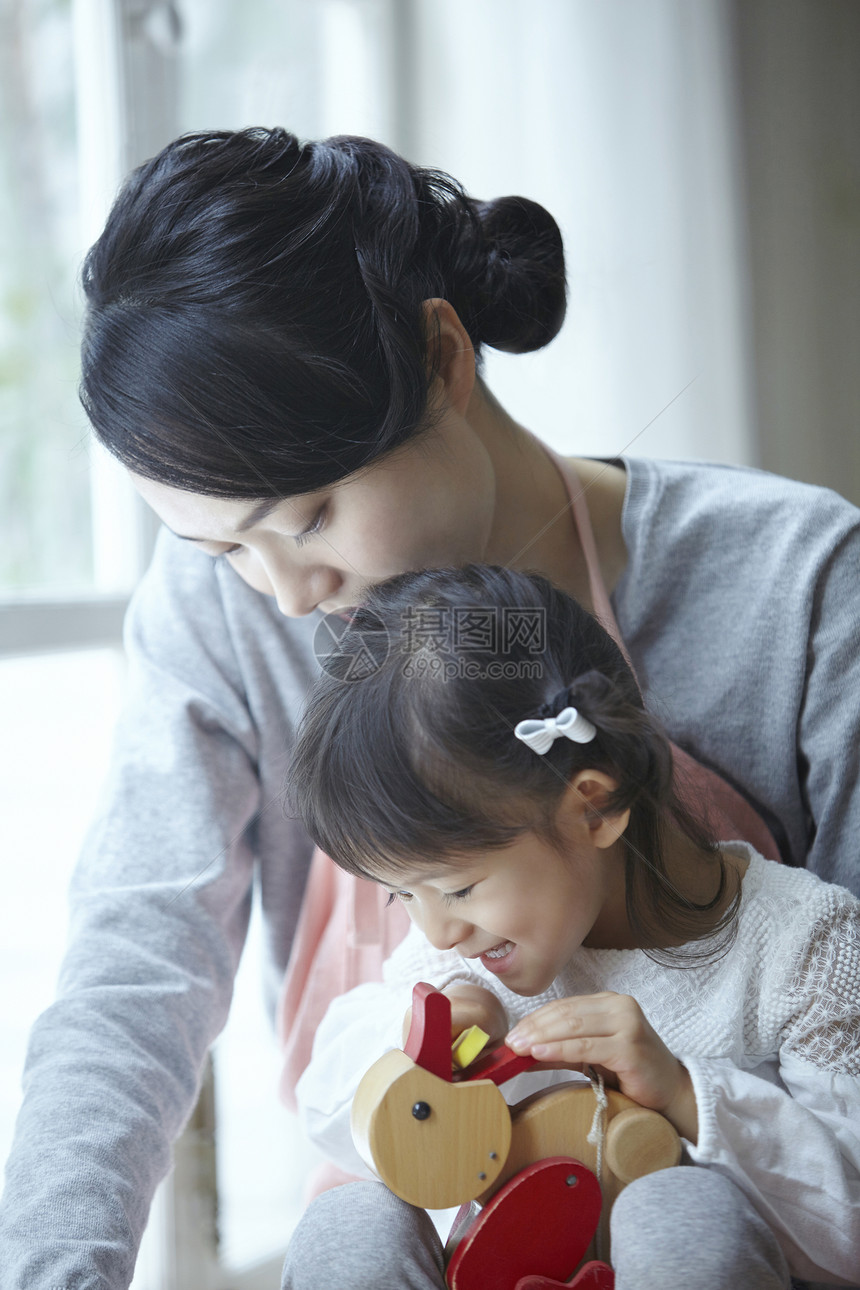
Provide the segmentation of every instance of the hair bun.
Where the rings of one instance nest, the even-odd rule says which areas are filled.
[[[475,202],[474,210],[480,221],[488,253],[485,304],[476,320],[479,340],[499,350],[516,353],[530,352],[548,344],[560,330],[566,312],[566,283],[562,235],[555,219],[538,203],[519,196],[508,196],[485,202]]]

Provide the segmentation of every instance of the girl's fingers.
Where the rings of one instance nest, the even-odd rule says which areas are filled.
[[[584,1037],[580,1039],[571,1039],[552,1042],[534,1044],[531,1048],[531,1055],[541,1062],[556,1063],[565,1067],[605,1066],[611,1070],[614,1066],[614,1055],[611,1047],[607,1047],[605,1038]]]
[[[508,1035],[506,1042],[516,1053],[529,1054],[542,1063],[576,1069],[588,1065],[613,1072],[620,1090],[642,1105],[661,1110],[675,1103],[685,1070],[650,1025],[636,1002],[631,997],[608,993],[575,997],[549,1003],[521,1021]]]
[[[555,1001],[542,1007],[519,1022],[507,1036],[506,1043],[516,1052],[534,1052],[534,1045],[551,1043],[584,1037],[604,1037],[619,1033],[619,1029],[629,1029],[631,1021],[635,1027],[636,1015],[642,1015],[634,1001],[623,996],[607,992],[598,995],[577,996]]]
[[[626,1063],[616,1035],[584,1035],[578,1038],[562,1038],[558,1040],[550,1040],[531,1045],[529,1052],[538,1062],[583,1072],[588,1066],[599,1067],[612,1071]]]

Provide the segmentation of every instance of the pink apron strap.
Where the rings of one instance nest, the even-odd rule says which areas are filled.
[[[608,593],[603,579],[584,489],[576,472],[569,462],[547,449],[565,484],[568,494],[579,541],[585,559],[594,614],[606,629],[621,650],[631,670],[635,672],[620,633]]]

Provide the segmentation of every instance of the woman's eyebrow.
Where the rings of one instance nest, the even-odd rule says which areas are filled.
[[[253,508],[245,518],[235,526],[237,532],[243,532],[272,512],[284,499],[280,497],[275,497],[263,501]],[[217,539],[178,534],[171,530],[175,536],[183,540],[194,542],[205,542],[216,541]]]
[[[281,497],[275,497],[264,500],[251,510],[244,520],[236,526],[236,532],[244,532],[255,523],[269,515],[284,499]]]

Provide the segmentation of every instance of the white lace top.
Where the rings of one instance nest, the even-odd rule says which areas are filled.
[[[342,1168],[369,1177],[349,1138],[349,1107],[361,1073],[387,1048],[399,1046],[401,1021],[415,982],[423,979],[441,988],[456,981],[475,981],[501,997],[511,1023],[551,999],[606,989],[634,996],[667,1046],[689,1068],[698,1102],[698,1144],[685,1144],[691,1161],[727,1173],[744,1191],[776,1232],[795,1277],[860,1282],[860,903],[844,889],[824,883],[808,872],[767,862],[742,843],[730,847],[749,856],[735,941],[724,957],[707,965],[677,968],[656,963],[639,950],[581,949],[545,995],[525,999],[512,993],[476,962],[461,960],[456,953],[435,951],[414,927],[385,965],[385,983],[363,985],[334,1001],[318,1032],[312,1060],[298,1087],[300,1109],[309,1134]],[[504,1087],[510,1102],[535,1088],[535,1076],[523,1076]],[[539,1079],[551,1084],[560,1074],[546,1072]]]

